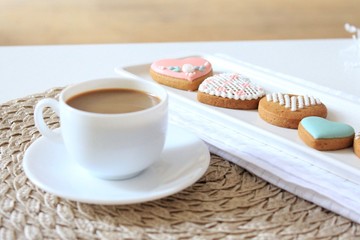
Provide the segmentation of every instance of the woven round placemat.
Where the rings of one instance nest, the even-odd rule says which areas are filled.
[[[0,239],[191,239],[244,239],[248,238],[273,239],[353,239],[360,238],[360,225],[333,213],[266,182],[242,168],[215,155],[211,155],[211,165],[203,177],[190,187],[174,195],[158,200],[139,204],[106,206],[80,203],[57,197],[38,188],[28,180],[22,169],[22,161],[24,153],[31,143],[41,136],[34,126],[33,115],[34,105],[41,99],[47,97],[57,97],[62,88],[55,88],[43,93],[8,102],[0,106],[0,164],[1,168],[0,179]],[[58,117],[49,110],[44,113],[47,123],[53,127],[59,127]]]

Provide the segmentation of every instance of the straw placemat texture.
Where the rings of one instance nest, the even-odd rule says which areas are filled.
[[[203,177],[190,187],[174,195],[159,200],[131,205],[105,206],[80,203],[60,198],[41,190],[28,180],[22,169],[22,160],[25,151],[40,135],[34,125],[33,116],[34,105],[41,99],[47,97],[57,97],[62,88],[55,88],[43,93],[8,102],[0,106],[0,164],[1,168],[0,205],[0,239],[191,239],[244,239],[249,238],[272,239],[353,239],[360,238],[360,225],[311,203],[268,183],[238,166],[215,155],[211,155],[211,165]],[[53,127],[59,127],[58,117],[50,110],[45,112],[45,120]]]

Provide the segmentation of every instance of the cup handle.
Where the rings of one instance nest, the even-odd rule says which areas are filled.
[[[43,136],[55,142],[60,142],[62,139],[61,134],[60,132],[56,132],[48,127],[44,120],[43,113],[44,108],[49,107],[59,116],[60,116],[59,106],[59,102],[54,99],[48,98],[39,101],[35,107],[34,111],[34,115],[35,125]]]

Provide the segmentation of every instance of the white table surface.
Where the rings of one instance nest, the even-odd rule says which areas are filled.
[[[197,54],[224,54],[245,62],[278,72],[301,78],[311,82],[316,82],[322,85],[329,85],[336,89],[340,85],[345,85],[350,82],[357,85],[347,88],[351,94],[356,94],[360,87],[360,67],[349,71],[344,68],[344,55],[341,53],[355,44],[350,38],[348,39],[308,40],[274,41],[251,41],[164,43],[130,44],[67,45],[29,46],[0,47],[0,104],[12,99],[24,97],[30,94],[42,92],[50,88],[101,77],[107,77],[118,76],[113,72],[114,67],[152,62],[159,59],[185,56]]]

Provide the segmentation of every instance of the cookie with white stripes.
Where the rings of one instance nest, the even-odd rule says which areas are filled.
[[[261,87],[256,85],[247,77],[241,74],[237,73],[220,73],[222,74],[217,74],[204,80],[200,85],[198,90],[197,97],[198,101],[209,105],[226,108],[247,110],[252,109],[257,109],[261,97],[265,95],[264,91]]]
[[[355,135],[353,145],[354,152],[360,159],[360,132],[357,132]]]
[[[316,116],[324,118],[328,117],[327,116],[327,109],[325,105],[317,98],[312,96],[304,95],[295,95],[283,93],[271,93],[268,94],[260,100],[258,109],[259,115],[262,119],[271,124],[281,127],[288,128],[297,129],[300,121],[304,118],[310,116]]]

